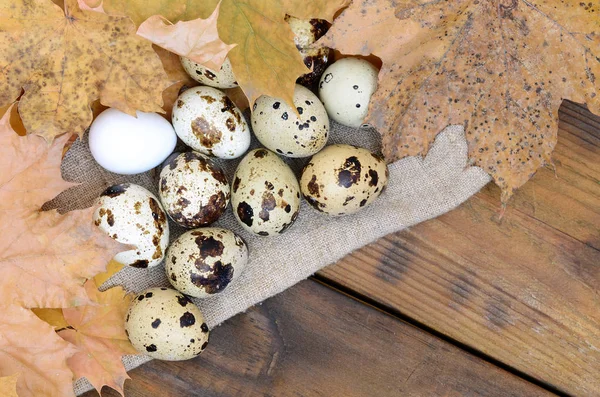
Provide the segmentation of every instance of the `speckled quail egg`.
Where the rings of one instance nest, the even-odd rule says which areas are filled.
[[[174,158],[164,166],[160,174],[159,185],[159,196],[165,210],[171,219],[178,224],[186,228],[195,228],[213,223],[225,212],[231,196],[229,184],[225,174],[222,169],[212,162],[208,157],[196,152],[185,152]]]
[[[172,121],[176,133],[182,141],[193,149],[207,155],[225,159],[237,158],[248,150],[250,143],[250,130],[242,113],[232,101],[222,92],[215,88],[203,86],[189,88],[179,96],[173,108]]]
[[[201,312],[188,297],[172,289],[161,287],[163,288],[150,288],[140,293],[133,300],[130,306],[126,317],[125,326],[126,333],[133,347],[141,353],[160,360],[177,361],[191,359],[203,352],[208,343],[209,335],[209,329]]]
[[[232,205],[236,219],[248,231],[263,236],[271,236],[281,234],[291,226],[298,216],[300,201],[300,192],[297,180],[292,170],[275,153],[261,148],[249,152],[240,163],[233,177],[232,194]]]
[[[293,100],[297,111],[300,115],[300,120],[291,107],[282,100],[262,95],[255,103],[251,120],[254,134],[263,145],[271,150],[288,157],[307,157],[320,151],[326,145],[329,129],[329,119],[326,111],[318,97],[308,89],[300,85],[296,85]]]
[[[308,203],[318,210],[331,215],[342,215],[354,213],[373,202],[382,192],[388,182],[388,171],[387,166],[383,158],[365,149],[347,145],[338,144],[329,146],[314,156],[304,168],[300,181],[301,190]]]
[[[366,60],[354,58],[344,58],[337,61],[327,68],[321,77],[319,85],[319,95],[330,117],[336,121],[349,127],[360,127],[367,114],[370,100],[377,87],[378,69]]]
[[[330,54],[330,49],[326,47],[316,48],[310,48],[310,46],[325,34],[329,28],[329,23],[324,20],[316,19],[304,20],[289,16],[285,17],[294,35],[295,44],[302,56],[305,64],[308,68],[312,68],[312,72],[303,75],[296,81],[300,84],[310,86],[317,82],[327,66]]]
[[[166,257],[165,268],[167,276],[172,286],[184,294],[198,298],[206,298],[223,291],[226,287],[242,273],[248,260],[248,250],[244,241],[232,231],[220,228],[201,228],[186,232],[171,244]]]
[[[167,218],[158,200],[151,192],[140,186],[127,183],[110,186],[103,192],[97,202],[97,207],[93,215],[94,223],[106,234],[120,243],[132,245],[133,249],[117,254],[114,259],[122,264],[140,268],[144,268],[156,266],[163,260],[169,240],[169,227]]]
[[[184,57],[180,57],[181,63],[184,69],[188,75],[198,82],[205,85],[218,88],[224,89],[237,87],[238,85],[232,70],[231,64],[229,58],[226,58],[224,63],[219,71],[215,71]]]

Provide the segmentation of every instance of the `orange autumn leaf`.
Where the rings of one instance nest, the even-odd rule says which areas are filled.
[[[178,55],[159,47],[155,45],[154,48],[156,52],[161,60],[164,69],[169,79],[173,84],[163,91],[163,99],[164,103],[163,108],[165,111],[164,117],[171,122],[172,109],[182,87],[192,87],[199,84],[187,74],[183,68]]]
[[[600,114],[600,3],[573,1],[472,1],[462,0],[438,2],[375,0],[356,0],[340,16],[320,44],[333,47],[345,54],[377,55],[383,61],[378,89],[372,98],[366,121],[376,127],[383,136],[383,151],[389,161],[415,155],[425,155],[437,134],[449,124],[459,124],[465,127],[470,160],[490,174],[502,189],[502,201],[506,203],[513,191],[525,183],[538,169],[551,161],[551,154],[557,141],[558,109],[563,99],[586,103],[592,112]]]
[[[59,331],[59,335],[82,350],[68,359],[68,364],[77,379],[84,377],[100,392],[103,386],[108,386],[123,394],[124,381],[129,378],[121,360],[123,355],[138,353],[130,343],[125,332],[124,326],[125,316],[132,298],[120,287],[115,287],[103,292],[98,291],[96,284],[92,279],[85,284],[88,295],[94,304],[65,309],[63,309],[64,316],[67,322],[73,329],[67,329]]]
[[[219,70],[229,51],[236,45],[228,45],[220,39],[217,30],[217,21],[220,3],[208,19],[198,18],[187,22],[182,21],[172,24],[159,15],[152,16],[142,23],[138,29],[137,34],[147,39],[157,45],[178,55],[183,56],[214,70]]]
[[[0,396],[7,397],[18,397],[16,389],[17,384],[17,380],[20,374],[16,374],[14,375],[0,378]]]
[[[64,10],[49,0],[24,1],[0,0],[0,102],[0,108],[17,99],[23,89],[24,93],[19,102],[19,112],[27,131],[44,137],[49,140],[64,133],[82,134],[92,121],[90,105],[99,98],[103,105],[114,107],[131,114],[138,110],[149,112],[160,112],[162,104],[162,91],[170,85],[158,59],[148,42],[135,34],[135,27],[129,18],[110,16],[96,12],[80,10],[76,0],[66,0]]]

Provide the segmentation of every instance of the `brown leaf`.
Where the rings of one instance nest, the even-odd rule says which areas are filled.
[[[20,374],[16,374],[14,375],[0,378],[0,396],[7,397],[18,397],[16,388],[17,384],[17,380]]]
[[[542,166],[548,162],[557,139],[558,110],[563,98],[586,103],[593,112],[600,113],[600,4],[576,1],[558,2],[543,0],[533,2],[516,0],[425,2],[410,0],[395,2],[388,0],[356,0],[337,20],[320,44],[334,47],[346,54],[377,55],[384,63],[379,78],[379,88],[372,98],[367,121],[378,129],[383,137],[384,152],[389,162],[411,155],[425,155],[437,134],[449,124],[465,125],[471,160],[490,174],[503,191],[502,199],[505,204],[514,190],[522,185]]]
[[[293,105],[292,100],[296,79],[309,71],[294,44],[293,33],[284,19],[286,14],[309,18],[330,19],[339,8],[347,4],[349,0],[312,0],[308,1],[294,0],[222,0],[218,20],[218,29],[221,39],[230,44],[238,44],[229,53],[232,69],[238,83],[251,104],[262,95],[277,97]],[[189,0],[174,7],[171,0],[104,0],[102,4],[107,13],[115,15],[129,15],[137,24],[153,15],[158,14],[173,22],[191,20],[198,18],[207,18],[219,2],[218,0]]]
[[[122,362],[122,355],[138,353],[130,343],[124,329],[125,316],[131,301],[131,296],[126,294],[121,287],[112,288],[104,292],[98,292],[95,281],[91,280],[85,284],[88,295],[94,304],[65,309],[63,311],[65,319],[73,329],[66,329],[59,332],[60,336],[82,350],[67,360],[68,364],[77,379],[86,377],[95,388],[100,392],[103,386],[108,386],[116,390],[123,395],[124,380],[129,379]]]
[[[172,85],[163,91],[163,108],[165,111],[164,117],[170,121],[171,117],[172,109],[182,87],[192,87],[199,84],[189,76],[185,71],[182,66],[178,55],[157,46],[153,47],[161,60],[164,69]]]
[[[43,309],[39,309],[33,308],[32,311],[36,316],[53,327],[56,330],[60,330],[68,327],[69,325],[64,318],[63,314],[62,309],[51,309],[47,308]]]
[[[169,84],[159,61],[150,44],[135,34],[135,27],[128,18],[109,16],[96,12],[80,11],[76,0],[66,0],[64,11],[50,1],[0,0],[0,107],[12,102],[20,95],[22,87],[25,91],[19,102],[19,113],[28,132],[40,135],[50,140],[64,133],[82,134],[92,120],[91,103],[99,97],[104,105],[117,108],[131,114],[138,110],[150,112],[161,112],[162,92]]]
[[[214,70],[219,70],[229,51],[236,45],[228,45],[220,39],[217,30],[217,20],[219,13],[220,2],[209,18],[205,19],[200,18],[186,22],[180,21],[173,25],[159,15],[150,16],[138,29],[137,34],[149,40],[155,44],[178,55],[183,56]]]

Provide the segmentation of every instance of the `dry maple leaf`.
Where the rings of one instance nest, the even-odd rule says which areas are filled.
[[[356,0],[335,22],[334,26],[318,44],[333,47],[346,54],[376,55],[382,59],[383,66],[379,76],[379,88],[372,98],[367,121],[382,133],[384,153],[390,162],[410,155],[425,155],[438,132],[450,124],[465,125],[471,160],[490,174],[502,189],[503,203],[542,166],[548,162],[557,139],[558,108],[564,98],[587,103],[591,111],[600,114],[600,4],[596,2],[533,0],[490,0],[482,1],[462,0],[438,2],[377,0]]]
[[[77,352],[77,348],[65,341],[56,334],[53,327],[39,319],[31,311],[17,305],[3,304],[0,307],[0,376],[16,373],[20,373],[17,383],[17,392],[20,397],[41,397],[74,396],[72,381],[73,375],[67,364],[67,359]]]
[[[86,377],[99,393],[103,386],[108,386],[116,390],[123,395],[123,388],[125,380],[129,378],[121,360],[123,355],[138,353],[130,343],[124,329],[125,316],[132,298],[120,287],[112,288],[104,292],[99,292],[95,281],[91,280],[85,283],[88,295],[95,305],[87,305],[74,308],[63,309],[65,319],[72,328],[59,331],[60,336],[82,350],[69,358],[67,362],[77,379]]]
[[[50,146],[40,137],[33,135],[21,137],[15,134],[9,124],[10,111],[0,121],[0,218],[0,232],[4,236],[0,242],[0,296],[2,300],[29,308],[57,308],[74,306],[89,301],[82,282],[105,270],[106,265],[118,250],[120,245],[102,233],[93,225],[92,218],[93,209],[74,211],[61,215],[56,211],[40,211],[42,205],[73,184],[63,181],[60,171],[63,144],[69,139],[67,135],[58,139]]]
[[[285,0],[222,0],[218,20],[218,29],[221,39],[230,44],[238,44],[229,53],[232,69],[240,86],[252,105],[261,94],[279,98],[291,104],[296,80],[301,75],[309,72],[295,46],[292,31],[284,20],[286,14],[308,19],[313,18],[331,19],[337,10],[349,3],[349,0]],[[140,23],[152,15],[159,14],[172,22],[184,21],[208,17],[219,2],[218,0],[189,0],[173,7],[172,1],[166,0],[105,0],[100,4],[108,14],[129,15],[136,23]],[[96,0],[84,0],[89,6],[97,6],[101,3]]]
[[[16,388],[17,386],[17,381],[19,374],[14,375],[0,378],[0,396],[7,397],[18,397]]]
[[[162,91],[170,85],[151,44],[135,34],[135,27],[128,18],[109,16],[96,12],[80,10],[76,0],[66,0],[64,11],[50,0],[0,0],[0,107],[14,101],[25,90],[19,102],[19,113],[28,132],[40,135],[50,140],[64,133],[83,133],[92,120],[91,103],[99,97],[104,105],[117,108],[131,114],[138,110],[160,113],[162,104]]]
[[[228,45],[220,39],[217,30],[217,20],[219,13],[220,2],[208,19],[200,18],[186,22],[182,21],[172,24],[159,15],[150,16],[138,29],[137,34],[149,40],[155,44],[178,55],[183,56],[214,70],[220,69],[228,53],[235,45]]]

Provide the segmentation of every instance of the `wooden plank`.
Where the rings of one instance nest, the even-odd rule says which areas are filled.
[[[503,218],[499,220],[499,192],[494,188],[487,188],[456,210],[404,232],[389,236],[349,256],[336,265],[321,271],[320,277],[362,295],[415,320],[558,389],[576,395],[600,395],[600,118],[588,116],[584,108],[568,103],[561,112],[562,123],[555,155],[558,179],[551,170],[542,170],[518,193]]]
[[[335,291],[314,281],[305,281],[263,304],[235,317],[213,331],[210,344],[206,351],[196,359],[188,362],[151,362],[131,372],[132,381],[127,381],[125,390],[128,397],[170,396],[346,396],[475,396],[549,396],[548,392],[393,317]],[[105,390],[103,395],[117,397],[117,393]],[[97,394],[91,392],[85,395],[89,397]]]

